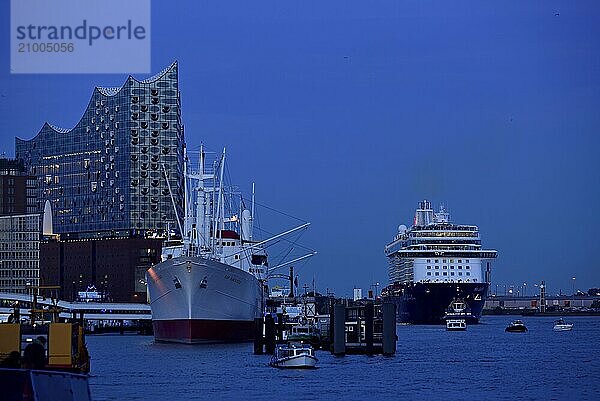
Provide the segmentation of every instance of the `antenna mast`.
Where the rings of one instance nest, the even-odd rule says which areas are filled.
[[[253,238],[254,215],[255,211],[255,184],[253,181],[252,186],[252,194],[251,207],[250,226],[249,239],[252,240]]]

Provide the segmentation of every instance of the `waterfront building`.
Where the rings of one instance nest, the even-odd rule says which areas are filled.
[[[22,161],[4,158],[0,158],[0,216],[29,214],[37,212],[36,191],[37,180],[35,176],[30,176],[26,174],[25,167]]]
[[[27,287],[39,285],[39,264],[40,226],[40,214],[27,214],[23,215],[0,216],[0,292],[27,293]]]
[[[43,241],[40,245],[40,252],[43,256],[40,269],[40,279],[43,284],[60,286],[59,298],[66,300],[73,301],[79,291],[85,291],[87,287],[93,285],[104,300],[115,302],[146,302],[146,288],[144,278],[146,271],[154,264],[160,262],[162,246],[162,240],[158,239],[128,238],[120,238],[51,240]]]
[[[96,87],[80,120],[72,129],[63,129],[46,122],[35,137],[29,140],[16,138],[16,156],[29,174],[37,178],[37,208],[40,213],[47,199],[52,203],[54,232],[65,238],[87,238],[140,236],[165,237],[169,230],[177,228],[175,208],[183,216],[183,172],[184,132],[181,120],[177,62],[149,79],[140,80],[129,76],[123,85],[117,88]]]

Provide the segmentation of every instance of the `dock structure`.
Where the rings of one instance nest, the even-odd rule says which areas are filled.
[[[264,317],[255,319],[254,354],[272,353],[276,343],[287,341],[291,338],[298,337],[299,328],[312,328],[314,335],[302,338],[304,342],[309,342],[317,349],[328,350],[335,355],[354,354],[376,355],[374,354],[394,355],[396,350],[396,306],[392,303],[385,303],[380,300],[366,299],[355,300],[340,298],[317,296],[308,296],[301,299],[284,300],[274,299],[269,300],[270,307]],[[286,306],[285,301],[289,302]]]
[[[282,342],[284,338],[284,319],[282,314],[277,314],[275,318],[272,314],[268,314],[263,317],[255,319],[254,344],[254,354],[258,355],[267,354],[273,355],[277,343]]]
[[[118,332],[124,334],[125,328],[124,321],[136,323],[127,326],[128,331],[135,331],[141,334],[151,334],[152,330],[151,322],[152,316],[149,304],[132,303],[84,302],[71,302],[34,294],[20,294],[0,292],[0,321],[19,321],[21,317],[33,320],[58,322],[65,321],[79,322],[90,333]]]
[[[363,301],[350,304],[337,303],[332,306],[330,318],[329,349],[334,355],[355,354],[364,354],[371,355],[378,354],[391,355],[395,354],[397,337],[396,332],[395,305],[390,303],[375,303],[371,301]]]

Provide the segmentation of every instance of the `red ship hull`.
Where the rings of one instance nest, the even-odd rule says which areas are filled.
[[[252,341],[254,338],[254,321],[218,320],[195,319],[180,319],[176,320],[153,320],[154,337],[156,341],[165,342],[174,342],[191,344],[200,343],[212,343]]]

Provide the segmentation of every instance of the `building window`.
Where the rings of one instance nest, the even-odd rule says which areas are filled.
[[[439,276],[439,272],[435,272],[435,276]]]
[[[427,272],[427,276],[431,276],[431,272]]]
[[[430,271],[431,267],[432,266],[427,266],[427,270],[428,268]]]

